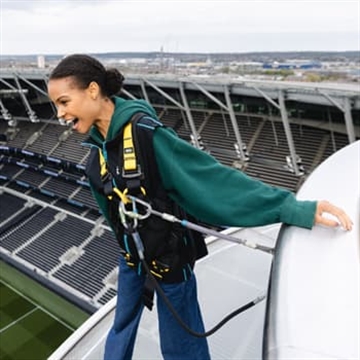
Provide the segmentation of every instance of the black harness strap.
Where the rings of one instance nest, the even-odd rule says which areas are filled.
[[[153,216],[139,221],[139,226],[132,224],[125,211],[134,211],[133,204],[130,200],[130,195],[147,201],[159,211],[173,213],[177,215],[184,214],[184,219],[189,217],[169,196],[167,191],[163,188],[152,144],[154,129],[162,124],[141,113],[136,113],[124,127],[124,131],[114,140],[105,144],[106,160],[99,149],[99,156],[103,191],[109,200],[109,216],[114,222],[116,236],[127,264],[140,274],[148,277],[143,264],[139,259],[134,242],[134,236],[138,232],[143,239],[145,260],[152,274],[157,280],[167,283],[174,283],[183,281],[191,277],[195,260],[207,254],[206,247],[203,237],[183,228],[179,225],[170,223],[163,219]],[[154,291],[154,283],[146,279],[144,285],[143,298],[145,306],[151,309],[153,305]],[[120,211],[120,206],[124,206],[124,210]],[[140,204],[139,212],[143,211]]]
[[[149,275],[146,275],[146,278],[143,286],[143,290],[142,299],[145,306],[151,311],[153,307],[153,302],[155,290],[155,286],[154,282]]]

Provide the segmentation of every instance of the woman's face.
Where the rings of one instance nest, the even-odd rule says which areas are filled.
[[[48,93],[50,98],[57,108],[57,117],[63,119],[68,124],[72,124],[73,129],[80,133],[87,133],[96,122],[100,114],[99,89],[98,85],[93,82],[89,84],[88,88],[84,89],[80,89],[72,76],[59,79],[51,79],[48,83]]]

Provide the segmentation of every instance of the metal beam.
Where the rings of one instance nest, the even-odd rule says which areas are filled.
[[[355,134],[353,121],[351,111],[351,105],[349,97],[346,97],[343,99],[344,105],[342,105],[334,99],[328,94],[320,90],[318,90],[319,93],[329,100],[330,104],[331,103],[341,111],[343,112],[346,127],[349,141],[349,143],[351,143],[355,141]]]
[[[244,152],[244,144],[241,138],[240,132],[238,126],[232,103],[228,86],[226,85],[223,86],[226,101],[226,105],[224,104],[218,99],[208,91],[198,84],[194,82],[191,83],[214,102],[219,105],[219,107],[225,110],[229,113],[230,118],[233,128],[235,136],[239,150],[241,160],[247,160],[247,157]]]
[[[15,90],[18,92],[20,92],[19,89],[12,85],[8,82],[5,80],[1,78],[0,77],[0,81],[10,88],[10,89]]]
[[[347,131],[349,142],[350,143],[356,142],[355,141],[355,134],[353,121],[351,111],[351,105],[350,100],[347,96],[344,100],[344,115],[345,123]]]
[[[222,108],[226,110],[227,111],[229,111],[228,107],[222,103],[222,102],[209,92],[200,85],[194,82],[191,83],[197,88],[204,94],[217,104]]]
[[[21,92],[20,91],[20,95],[27,110],[28,115],[31,122],[38,122],[39,120],[36,114],[32,109],[25,95]],[[14,79],[16,83],[19,90],[21,90],[21,86],[18,77],[15,75]]]
[[[0,97],[0,111],[4,120],[8,121],[12,120],[12,116],[6,108],[3,103]]]
[[[184,105],[181,104],[176,100],[164,91],[148,80],[144,79],[143,78],[143,83],[145,82],[155,89],[157,91],[167,99],[178,107],[186,112],[186,114],[191,130],[194,139],[193,140],[195,147],[201,149],[202,147],[199,142],[199,135],[197,132],[192,116],[187,100],[184,89],[184,85],[182,81],[179,84],[180,93],[182,98],[182,101]]]
[[[121,92],[128,96],[130,98],[134,100],[136,100],[136,97],[126,90],[124,89],[122,89]]]
[[[177,101],[164,91],[150,81],[146,79],[144,79],[142,80],[148,84],[162,95],[171,102],[180,108],[180,109],[185,110],[184,106]]]
[[[17,75],[18,79],[19,78],[26,83],[35,89],[43,95],[46,95],[44,96],[48,97],[48,93],[42,89],[32,83],[28,80],[22,76],[18,74]]]
[[[281,90],[279,90],[279,103],[281,115],[281,117],[283,124],[287,140],[291,158],[295,174],[296,176],[300,175],[300,172],[297,163],[297,159],[294,142],[293,139],[291,130],[288,119],[287,110],[285,104],[284,92]]]
[[[233,108],[233,107],[230,95],[229,87],[226,85],[224,85],[224,92],[228,110],[231,121],[235,135],[235,136],[239,149],[241,160],[245,161],[249,159],[245,156],[244,149],[244,144],[241,138],[241,136],[236,118]]]
[[[195,147],[201,149],[202,147],[199,142],[199,135],[196,129],[195,124],[193,120],[192,114],[189,106],[188,103],[184,88],[184,84],[183,82],[179,82],[179,87],[180,93],[184,106],[184,110],[186,114],[190,126],[191,132],[192,134],[194,139],[193,139]]]
[[[329,102],[339,109],[340,111],[344,112],[344,107],[340,104],[328,94],[318,89],[317,88],[317,92],[324,96],[325,98],[329,100]]]
[[[147,91],[146,90],[145,83],[142,79],[140,84],[143,95],[145,100],[149,103],[150,103]]]
[[[262,96],[270,103],[275,107],[280,110],[280,105],[277,103],[272,99],[265,93],[263,91],[258,88],[254,86],[250,86]]]

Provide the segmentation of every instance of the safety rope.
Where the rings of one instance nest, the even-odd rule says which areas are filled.
[[[128,233],[132,236],[140,262],[157,292],[162,298],[172,314],[182,327],[193,336],[200,337],[206,337],[211,335],[215,332],[231,319],[265,299],[265,295],[260,296],[231,313],[210,330],[203,333],[197,332],[188,327],[176,311],[159,284],[154,275],[160,275],[151,270],[145,260],[144,246],[137,230],[139,220],[143,220],[151,215],[155,215],[167,221],[180,224],[184,227],[206,234],[244,245],[248,247],[266,252],[272,254],[274,249],[261,245],[255,244],[249,241],[240,239],[234,237],[193,223],[187,220],[181,220],[171,214],[159,212],[153,209],[149,203],[128,194],[129,191],[127,187],[122,191],[117,187],[109,170],[107,167],[106,160],[100,148],[99,151],[100,173],[104,186],[104,192],[111,201],[113,193],[120,198],[119,207],[119,215],[121,223]],[[132,132],[132,120],[124,127],[123,140],[123,162],[122,177],[125,179],[139,179],[142,174],[140,165],[136,157],[136,149]],[[141,205],[145,212],[139,213],[137,205]],[[138,189],[146,196],[145,189],[139,185]],[[151,309],[152,305],[152,298],[150,304],[146,305]],[[130,211],[126,206],[130,207],[130,201],[132,206]],[[127,262],[129,266],[130,259]]]
[[[201,233],[219,238],[235,243],[240,244],[255,250],[259,250],[269,254],[273,255],[274,249],[270,247],[264,245],[258,244],[248,240],[235,237],[191,222],[185,219],[180,219],[171,214],[154,210],[151,205],[147,202],[133,196],[128,196],[129,200],[133,202],[137,203],[141,205],[145,211],[143,214],[138,211],[127,210],[124,203],[122,202],[119,203],[119,213],[122,213],[128,217],[134,219],[143,220],[151,215],[155,215],[167,221],[180,224],[184,227],[194,230]]]
[[[265,299],[267,295],[263,294],[261,295],[237,309],[232,312],[226,316],[216,325],[211,329],[202,333],[197,332],[192,329],[184,322],[175,309],[162,289],[159,283],[152,274],[149,268],[144,260],[141,260],[142,263],[151,280],[152,280],[155,288],[157,292],[161,297],[170,311],[182,328],[192,335],[200,338],[209,336],[213,334],[226,324],[229,321],[238,315],[249,309]]]
[[[204,233],[213,235],[233,242],[240,243],[253,249],[257,249],[268,253],[272,253],[273,249],[251,243],[247,241],[235,238],[192,223],[186,220],[181,220],[170,214],[158,212],[152,208],[150,204],[133,196],[129,196],[129,198],[132,203],[132,210],[127,210],[124,203],[120,201],[119,208],[120,219],[123,225],[126,229],[131,229],[131,233],[138,253],[139,259],[154,287],[161,298],[162,298],[169,310],[182,328],[195,337],[207,337],[213,334],[217,331],[229,321],[238,315],[249,309],[265,299],[267,295],[263,294],[237,309],[226,316],[216,325],[211,329],[202,333],[194,331],[181,318],[165,294],[145,260],[144,246],[137,230],[138,221],[148,218],[151,214],[159,216],[168,221],[179,223],[184,226]],[[139,212],[136,204],[141,204],[145,210],[144,214]],[[128,223],[127,218],[130,218],[131,223]]]

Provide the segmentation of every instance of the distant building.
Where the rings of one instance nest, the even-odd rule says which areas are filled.
[[[45,67],[45,57],[42,55],[38,55],[37,58],[37,67],[41,69],[44,69]]]
[[[292,61],[280,62],[275,61],[271,63],[263,63],[263,68],[266,69],[290,69],[288,70],[297,69],[318,69],[322,68],[322,64],[320,62],[314,61],[309,61],[296,60]]]

